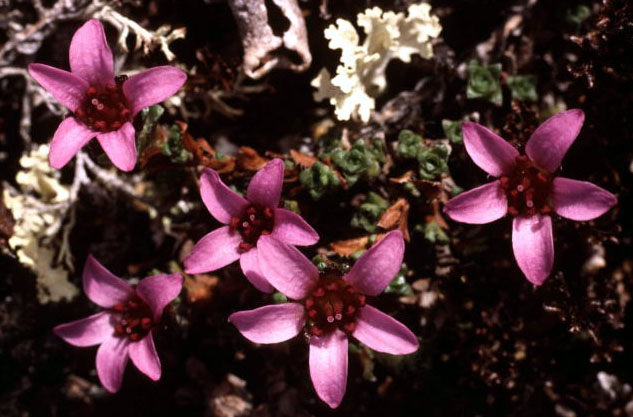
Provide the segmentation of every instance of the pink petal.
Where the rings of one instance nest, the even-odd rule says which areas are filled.
[[[113,164],[119,169],[126,172],[133,170],[136,163],[137,153],[135,138],[135,130],[133,126],[130,122],[126,122],[120,129],[111,132],[98,134],[97,138],[101,146]]]
[[[291,245],[296,245],[305,246],[315,244],[319,239],[317,232],[300,216],[292,211],[280,208],[276,208],[275,211],[275,221],[274,228],[271,234],[274,237],[282,241]]]
[[[554,250],[551,216],[536,215],[528,217],[515,217],[513,223],[512,244],[515,257],[520,268],[528,280],[535,285],[541,285],[549,275],[553,266],[554,258]]]
[[[155,322],[159,321],[166,306],[178,296],[181,291],[183,282],[183,277],[178,274],[161,274],[148,277],[141,280],[136,288],[136,292],[139,297],[146,302],[152,311]]]
[[[160,66],[151,68],[129,78],[123,85],[123,92],[128,100],[133,115],[135,115],[144,108],[161,102],[174,95],[183,85],[187,78],[187,74],[176,68],[169,66]]]
[[[361,342],[376,351],[397,355],[414,353],[419,348],[419,342],[416,336],[403,324],[384,313],[368,305],[361,309],[357,318],[356,327],[352,335]]]
[[[447,202],[444,208],[444,212],[451,218],[456,221],[472,224],[482,224],[494,221],[505,216],[507,212],[507,197],[498,180],[496,180],[476,188],[462,193],[454,197]]]
[[[600,216],[606,212],[617,203],[617,197],[604,189],[589,182],[574,180],[562,177],[556,177],[553,182],[552,196],[554,209],[558,215],[574,220],[581,221],[591,220]]]
[[[282,160],[278,159],[274,159],[256,173],[250,181],[246,194],[247,199],[251,202],[267,207],[274,208],[278,207],[282,189],[284,172],[284,164]]]
[[[568,149],[573,143],[581,130],[584,120],[584,112],[579,109],[574,109],[559,113],[549,118],[536,129],[527,143],[526,148],[526,153],[529,158],[548,171],[553,172],[557,170],[561,163]]]
[[[249,281],[259,290],[265,293],[271,293],[274,289],[270,283],[266,279],[263,275],[259,266],[258,249],[254,248],[242,254],[240,258],[240,265],[243,272]]]
[[[134,295],[134,290],[127,282],[115,276],[98,262],[92,255],[89,255],[86,261],[83,272],[83,285],[84,291],[90,300],[101,307],[106,308],[110,308],[120,302],[124,302]]]
[[[75,75],[69,72],[42,64],[33,63],[28,65],[28,70],[31,76],[59,102],[73,112],[81,106],[85,93],[89,86],[87,82]]]
[[[56,326],[53,330],[55,334],[71,345],[82,347],[97,345],[102,343],[113,334],[113,328],[111,321],[110,313],[106,312],[101,312],[82,319]]]
[[[282,242],[271,236],[261,236],[258,242],[258,254],[261,270],[265,278],[278,290],[291,299],[302,299],[313,289],[317,281],[319,274],[318,269],[297,249]]]
[[[513,146],[484,126],[471,122],[463,122],[462,127],[463,138],[465,147],[472,160],[482,169],[491,175],[497,177],[507,173],[511,172],[515,164],[515,160],[519,153]]]
[[[217,172],[211,169],[207,168],[202,172],[200,191],[203,202],[213,217],[220,222],[228,225],[233,217],[240,217],[249,203],[243,198],[232,190],[222,182]]]
[[[346,335],[339,329],[334,332],[320,337],[311,336],[310,340],[309,363],[311,378],[315,389],[319,397],[332,408],[338,407],[342,400],[346,391],[348,360],[348,340]]]
[[[245,311],[241,311],[231,314],[228,321],[234,324],[243,336],[252,342],[263,344],[279,343],[285,341],[298,335],[305,324],[305,311],[303,305],[296,303],[289,302],[284,304],[274,305],[269,305],[252,310]]]
[[[66,165],[76,154],[76,153],[96,135],[96,133],[72,117],[68,117],[61,122],[54,135],[50,147],[49,158],[50,166],[56,169],[60,169]]]
[[[105,340],[98,349],[96,357],[96,365],[97,373],[102,384],[109,392],[114,393],[120,389],[125,369],[128,359],[128,351],[129,343],[127,338],[123,338],[112,336]]]
[[[108,45],[103,26],[99,20],[95,19],[91,19],[79,28],[73,36],[70,47],[69,56],[71,71],[76,75],[87,81],[90,85],[99,85],[104,86],[108,84],[114,84],[114,72],[113,55]]]
[[[366,252],[358,259],[344,279],[348,282],[356,289],[365,294],[374,296],[380,294],[400,270],[404,254],[405,243],[400,231],[396,230],[390,232],[381,240]]]
[[[218,269],[230,264],[240,258],[240,254],[238,247],[242,239],[238,232],[231,230],[229,226],[225,226],[211,232],[203,237],[195,246],[188,257],[184,261],[186,273],[191,274],[210,272]]]
[[[143,373],[151,379],[155,381],[159,380],[161,376],[161,364],[154,344],[152,331],[140,340],[129,344],[129,356],[135,366]]]

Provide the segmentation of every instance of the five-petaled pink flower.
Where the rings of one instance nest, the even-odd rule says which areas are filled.
[[[237,194],[224,184],[217,173],[211,169],[205,169],[202,175],[200,192],[203,201],[212,216],[225,225],[209,233],[199,241],[185,261],[186,272],[192,274],[212,271],[225,266],[239,259],[242,270],[251,283],[262,292],[273,292],[273,287],[269,284],[260,271],[258,259],[260,237],[268,235],[274,238],[292,245],[312,245],[319,240],[318,234],[298,215],[289,210],[278,208],[282,189],[284,173],[284,162],[279,159],[274,159],[256,173],[251,180],[246,192],[246,199]]]
[[[273,286],[289,298],[299,301],[261,307],[253,310],[236,312],[228,318],[247,339],[255,343],[267,344],[283,342],[299,334],[304,327],[310,336],[309,363],[311,378],[318,396],[332,408],[338,407],[346,391],[348,354],[348,337],[352,336],[376,351],[394,354],[409,354],[418,350],[419,342],[415,335],[405,326],[388,315],[366,304],[366,296],[375,296],[381,293],[400,269],[404,251],[404,241],[400,231],[392,231],[378,243],[362,255],[346,275],[336,268],[329,268],[321,272],[297,249],[269,236],[260,238],[260,266],[263,274]]]
[[[168,66],[155,67],[128,78],[124,76],[114,76],[113,56],[107,42],[102,24],[97,19],[91,19],[77,30],[72,39],[69,54],[71,72],[40,64],[30,64],[28,68],[30,75],[47,90],[62,104],[74,113],[74,117],[69,117],[62,121],[54,135],[50,149],[49,160],[52,167],[59,169],[66,165],[83,146],[96,136],[102,148],[116,167],[124,171],[131,171],[136,163],[137,153],[135,141],[135,130],[131,121],[141,109],[160,102],[168,98],[181,88],[186,80],[186,74],[181,70]]]
[[[164,309],[181,291],[183,278],[178,274],[168,275],[164,274],[152,276],[142,279],[136,287],[113,275],[90,255],[83,270],[83,290],[92,302],[107,310],[82,319],[54,327],[54,332],[68,343],[82,347],[100,345],[96,357],[96,369],[102,385],[109,391],[114,393],[120,389],[125,368],[129,358],[139,370],[153,380],[158,380],[161,375],[161,364],[154,345],[153,336],[154,329],[160,322]]]
[[[463,139],[467,152],[475,163],[486,172],[499,179],[452,198],[445,206],[445,211],[453,220],[473,224],[482,224],[492,222],[508,214],[513,216],[512,244],[515,257],[520,268],[530,282],[536,285],[541,285],[551,272],[554,260],[554,249],[551,212],[572,220],[585,221],[599,217],[617,203],[617,197],[592,183],[554,176],[567,151],[578,135],[584,120],[584,113],[577,108],[550,117],[534,131],[525,148],[526,155],[521,155],[514,147],[485,127],[471,122],[463,122]]]

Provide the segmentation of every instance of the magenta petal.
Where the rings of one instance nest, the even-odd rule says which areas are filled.
[[[274,208],[278,207],[282,189],[284,172],[284,164],[282,160],[278,159],[274,159],[256,173],[251,180],[247,189],[246,196],[249,201],[266,207]]]
[[[124,302],[134,295],[134,290],[127,282],[115,276],[98,262],[92,255],[89,255],[86,261],[83,272],[83,285],[84,291],[90,300],[96,304],[104,308],[110,308],[120,302]]]
[[[416,336],[403,324],[384,313],[368,305],[361,309],[357,318],[356,327],[352,335],[361,342],[376,351],[397,355],[414,353],[419,348],[419,342]]]
[[[511,172],[515,164],[515,160],[519,153],[513,146],[484,126],[471,122],[463,122],[462,127],[463,141],[468,154],[479,167],[491,175],[497,177]]]
[[[577,137],[582,127],[584,120],[584,112],[579,109],[573,109],[554,115],[541,124],[534,132],[527,143],[526,148],[526,153],[529,158],[543,168],[551,172],[556,171],[560,165],[566,153]]]
[[[346,390],[348,363],[348,340],[346,335],[338,329],[331,333],[320,337],[312,336],[310,338],[309,361],[310,373],[314,387],[319,397],[332,408],[338,407],[342,400]]]
[[[141,110],[146,107],[159,103],[172,96],[182,87],[187,78],[187,74],[176,68],[169,66],[161,66],[151,68],[129,78],[123,85],[123,92],[128,100],[133,115],[135,115]]]
[[[261,236],[258,242],[258,255],[260,264],[260,268],[264,276],[275,288],[288,297],[292,299],[302,299],[313,289],[317,281],[319,274],[318,269],[297,249],[282,242],[271,236]]]
[[[474,224],[485,224],[496,220],[505,216],[507,212],[507,197],[498,180],[497,180],[471,190],[462,193],[454,197],[447,202],[444,208],[444,212],[453,220],[465,223]]]
[[[82,347],[97,345],[102,343],[113,334],[113,327],[111,321],[110,313],[106,312],[101,312],[82,319],[56,326],[53,330],[55,334],[71,345]]]
[[[271,234],[274,237],[288,244],[304,246],[315,244],[319,239],[317,232],[299,215],[289,210],[278,208],[275,211],[275,219],[274,228]]]
[[[161,376],[161,364],[154,344],[152,331],[140,340],[129,344],[129,356],[135,366],[143,373],[151,379],[155,381],[159,380]]]
[[[166,306],[178,296],[182,289],[183,277],[178,274],[161,274],[148,277],[141,280],[136,288],[137,295],[144,301],[145,301],[152,311],[156,323],[160,320],[163,311]]]
[[[265,293],[271,293],[274,289],[270,283],[266,279],[263,275],[259,266],[258,249],[253,247],[251,250],[242,254],[240,258],[240,265],[243,272],[249,281],[259,290]]]
[[[228,321],[235,325],[242,335],[254,343],[267,344],[283,342],[298,335],[305,323],[305,311],[303,305],[296,303],[289,302],[284,304],[274,305],[269,305],[252,310],[235,312],[229,317]]]
[[[54,135],[50,147],[49,158],[50,166],[56,169],[60,169],[66,165],[76,154],[76,153],[96,135],[96,133],[72,117],[68,117],[61,122]]]
[[[81,106],[85,93],[89,86],[87,82],[75,75],[69,72],[42,64],[33,63],[28,65],[28,70],[31,76],[58,101],[70,110],[74,111]]]
[[[185,269],[188,274],[192,274],[209,272],[223,267],[235,261],[240,258],[239,245],[242,239],[238,232],[231,230],[229,226],[224,226],[209,233],[202,238],[195,246],[188,257],[184,260]]]
[[[208,168],[202,172],[200,191],[203,202],[213,217],[223,224],[230,224],[232,218],[241,216],[243,211],[250,204],[246,200],[232,190],[222,182],[217,172]]]
[[[400,270],[404,254],[404,240],[400,231],[396,230],[388,233],[383,239],[368,250],[358,259],[344,279],[348,282],[356,289],[365,294],[373,296],[380,294]]]
[[[71,71],[76,75],[87,81],[90,85],[99,85],[104,86],[109,84],[114,85],[114,72],[113,55],[108,45],[103,26],[99,20],[95,19],[91,19],[79,28],[73,36],[70,46],[69,56]]]
[[[554,211],[559,215],[573,220],[582,221],[591,220],[600,216],[606,212],[617,203],[617,197],[609,192],[600,187],[589,182],[574,180],[562,177],[556,177],[553,182],[552,197]]]
[[[133,126],[130,122],[126,122],[120,129],[111,132],[98,134],[97,138],[101,146],[113,164],[119,169],[126,172],[133,170],[136,163],[137,156],[137,152],[135,140],[135,130]]]
[[[515,217],[513,223],[512,244],[515,257],[520,268],[528,280],[535,285],[541,285],[549,275],[553,266],[554,258],[554,251],[552,225],[551,216],[534,215],[529,217]]]
[[[104,341],[98,349],[96,357],[96,365],[97,373],[102,384],[109,392],[114,393],[120,389],[125,369],[128,359],[128,351],[129,343],[127,338],[123,338],[112,336]]]

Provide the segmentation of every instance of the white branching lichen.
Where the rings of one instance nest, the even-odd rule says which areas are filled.
[[[14,233],[7,242],[16,253],[20,262],[35,272],[37,276],[38,300],[43,303],[72,299],[78,292],[78,288],[68,280],[68,271],[58,264],[55,255],[59,249],[53,243],[61,227],[66,210],[65,209],[71,197],[71,189],[59,182],[59,172],[51,169],[48,161],[49,145],[41,145],[20,159],[21,170],[16,174],[16,181],[20,187],[20,192],[6,188],[3,191],[3,202],[15,218]]]
[[[115,26],[119,33],[118,44],[123,51],[128,52],[127,39],[131,32],[136,35],[136,40],[134,50],[136,51],[142,48],[143,54],[147,55],[157,47],[162,51],[168,61],[173,61],[175,57],[174,53],[170,50],[169,46],[174,40],[186,38],[186,28],[184,27],[173,29],[168,25],[164,25],[153,31],[147,30],[133,20],[123,15],[106,5],[94,14],[93,17],[104,20]]]
[[[357,15],[357,25],[362,28],[366,34],[366,40],[361,44],[359,35],[352,23],[343,19],[337,19],[336,24],[330,25],[324,33],[329,42],[330,49],[341,49],[340,63],[333,78],[325,67],[310,85],[318,89],[314,94],[314,99],[318,101],[328,99],[335,108],[335,115],[340,120],[348,120],[355,117],[367,122],[375,105],[375,99],[386,87],[385,70],[390,60],[397,59],[407,63],[411,61],[411,55],[417,54],[426,59],[433,57],[432,38],[436,38],[442,30],[438,17],[430,14],[431,8],[427,3],[410,5],[407,15],[403,13],[383,12],[378,6]]]

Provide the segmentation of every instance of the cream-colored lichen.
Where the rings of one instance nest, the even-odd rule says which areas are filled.
[[[2,197],[5,205],[11,212],[15,221],[13,236],[9,240],[9,245],[16,253],[20,262],[34,271],[37,276],[38,299],[43,303],[51,301],[56,302],[63,299],[70,300],[78,293],[77,287],[68,281],[68,271],[60,266],[56,265],[55,255],[57,251],[55,247],[55,239],[60,229],[65,211],[57,208],[70,198],[69,188],[59,183],[59,172],[51,169],[48,161],[49,145],[41,145],[20,159],[21,170],[16,174],[16,181],[20,187],[20,192],[4,188]]]
[[[386,87],[385,71],[390,59],[398,59],[408,63],[414,53],[428,59],[433,56],[433,48],[430,40],[438,36],[441,31],[438,17],[430,14],[431,8],[427,3],[410,5],[407,15],[403,13],[383,12],[378,6],[357,15],[357,23],[366,33],[365,41],[361,44],[359,35],[352,23],[343,19],[337,19],[336,23],[326,28],[324,33],[330,48],[341,50],[340,64],[337,69],[333,78],[326,69],[322,69],[318,76],[310,84],[318,90],[314,94],[314,99],[318,101],[328,99],[335,108],[335,115],[340,120],[348,120],[352,118],[359,118],[364,121],[368,121],[375,106],[375,99]]]

